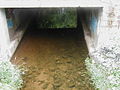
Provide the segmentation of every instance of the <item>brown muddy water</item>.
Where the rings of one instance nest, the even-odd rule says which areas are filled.
[[[24,65],[25,69],[26,67],[28,71],[26,73],[23,77],[24,83],[23,88],[20,90],[94,90],[94,89],[90,83],[92,81],[88,80],[90,79],[87,73],[86,74],[85,62],[84,64],[85,58],[86,58],[88,53],[85,41],[83,36],[74,31],[66,30],[29,30],[25,35],[12,59],[12,63],[19,65]]]

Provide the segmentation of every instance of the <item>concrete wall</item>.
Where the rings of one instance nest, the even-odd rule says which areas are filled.
[[[3,59],[1,60],[6,60],[6,57],[9,57],[6,55],[7,51],[7,50],[10,44],[9,34],[8,31],[6,18],[5,11],[4,9],[0,9],[0,60]]]
[[[98,27],[100,23],[99,23],[101,18],[102,12],[102,8],[98,7],[100,8],[95,7],[97,8],[92,8],[88,7],[90,8],[80,8],[79,13],[80,11],[80,20],[81,20],[84,31],[84,34],[87,45],[89,52],[90,53],[94,52],[95,49],[97,45],[98,40],[98,36],[97,33]]]
[[[15,8],[17,7],[18,9],[18,7],[21,8],[31,8],[46,7],[50,7],[48,8],[55,7],[80,7],[78,6],[83,7],[97,7],[102,6],[101,0],[0,0],[0,8],[6,8],[4,7]]]
[[[29,23],[32,18],[32,15],[34,14],[30,14],[34,12],[33,11],[32,9],[14,9],[10,10],[10,14],[6,15],[8,13],[4,11],[6,10],[4,9],[0,9],[0,37],[1,35],[0,42],[0,60],[10,60],[16,49],[20,41],[21,40],[26,29],[29,24]]]
[[[10,36],[10,39],[11,41],[15,39],[16,37],[15,38],[16,34],[20,31],[24,31],[20,29],[22,29],[26,27],[32,16],[30,9],[6,9],[6,14],[8,27]]]
[[[14,14],[13,23],[15,24],[13,28],[9,28],[9,32],[13,32],[12,33],[10,36],[11,42],[10,40],[9,53],[9,60],[11,58],[16,49],[19,44],[19,43],[21,40],[30,22],[33,16],[34,12],[34,10],[30,9],[14,9],[13,14]]]

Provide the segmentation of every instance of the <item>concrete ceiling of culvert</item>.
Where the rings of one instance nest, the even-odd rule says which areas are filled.
[[[31,8],[46,7],[102,7],[103,6],[100,0],[0,0],[0,8]]]

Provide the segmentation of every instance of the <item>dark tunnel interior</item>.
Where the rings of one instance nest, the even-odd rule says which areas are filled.
[[[39,35],[37,34],[42,35],[44,35],[49,36],[47,35],[53,36],[60,37],[58,36],[65,37],[72,37],[73,36],[78,38],[79,37],[84,37],[83,29],[82,24],[80,19],[81,19],[80,15],[80,11],[79,8],[75,8],[76,10],[75,9],[76,13],[75,11],[76,16],[76,20],[77,24],[76,22],[76,27],[64,27],[66,28],[62,27],[64,28],[58,28],[60,27],[56,28],[57,27],[53,28],[55,27],[50,28],[46,26],[47,27],[42,28],[38,26],[40,25],[37,23],[40,23],[38,19],[39,18],[39,14],[35,14],[33,15],[31,20],[28,26],[26,34],[30,33],[33,34],[33,33]],[[46,9],[46,13],[47,12],[46,8],[45,10],[43,8],[44,11],[41,10],[41,13],[44,13],[45,11]],[[70,18],[68,17],[68,19],[72,19]],[[73,22],[75,22],[74,20]],[[51,10],[52,12],[52,9]]]

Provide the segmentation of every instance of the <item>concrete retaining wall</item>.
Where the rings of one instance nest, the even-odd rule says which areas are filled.
[[[21,40],[30,22],[32,18],[32,14],[33,16],[32,11],[34,13],[32,9],[14,9],[13,14],[14,12],[14,16],[13,20],[14,24],[15,24],[13,28],[10,29],[9,27],[9,30],[12,30],[10,31],[14,33],[10,35],[11,41],[10,40],[9,53],[9,60],[11,58],[16,49],[19,44],[19,43]]]
[[[32,17],[31,12],[32,14],[32,10],[28,9],[11,9],[12,12],[11,13],[10,11],[11,15],[9,14],[10,16],[5,15],[9,12],[6,11],[6,14],[4,9],[0,9],[0,31],[1,29],[0,36],[3,38],[0,38],[0,60],[10,60],[16,49],[20,41],[21,40],[26,29],[29,24],[30,21]]]
[[[90,53],[92,53],[95,49],[97,45],[98,39],[97,31],[100,23],[99,23],[101,19],[102,9],[103,8],[98,7],[100,8],[95,7],[97,8],[80,8],[79,12],[80,11],[81,12],[80,17],[81,22],[82,20],[82,25],[84,30],[84,34],[87,45],[89,52]]]

